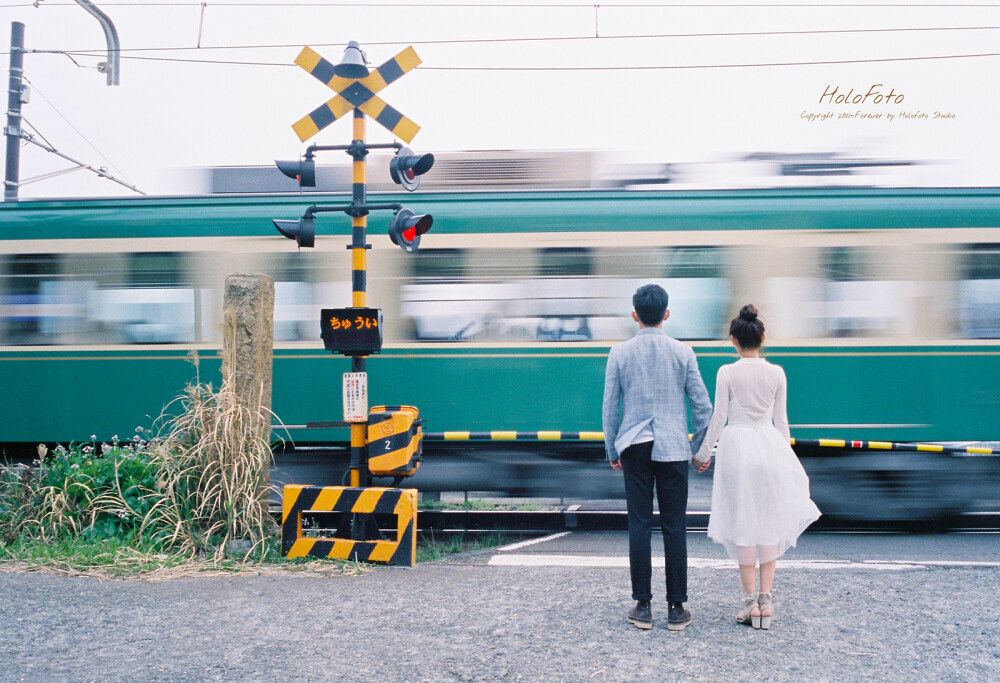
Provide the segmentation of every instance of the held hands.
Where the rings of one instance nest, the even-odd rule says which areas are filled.
[[[691,463],[692,467],[696,469],[698,473],[702,473],[710,467],[711,461],[711,455],[708,460],[704,462],[699,461],[692,455]]]

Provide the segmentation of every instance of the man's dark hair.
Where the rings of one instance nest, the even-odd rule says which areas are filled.
[[[666,291],[657,284],[649,284],[641,287],[634,293],[632,301],[634,309],[642,323],[647,326],[656,326],[662,322],[668,306],[668,296]]]

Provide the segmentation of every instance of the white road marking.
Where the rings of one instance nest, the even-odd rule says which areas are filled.
[[[524,547],[549,541],[565,536],[572,532],[566,531],[539,538],[531,539],[496,548],[498,552],[502,552],[519,549]]]
[[[1000,567],[1000,562],[949,561],[941,560],[912,561],[890,560],[838,561],[834,560],[779,560],[780,569],[840,570],[847,569],[894,571],[940,567]],[[605,568],[628,568],[630,559],[626,556],[565,555],[545,554],[497,554],[487,563],[492,566]],[[689,568],[725,569],[730,570],[737,568],[735,562],[726,559],[698,558],[692,557],[687,560]],[[652,557],[652,567],[664,567],[664,557]],[[523,543],[535,543],[551,539],[556,535]],[[503,548],[504,550],[523,546],[517,544]]]

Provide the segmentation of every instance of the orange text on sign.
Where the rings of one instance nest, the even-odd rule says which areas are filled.
[[[336,330],[345,329],[343,330],[353,329],[370,329],[379,327],[376,319],[359,316],[353,320],[346,318],[343,319],[334,317],[330,321],[331,328]]]

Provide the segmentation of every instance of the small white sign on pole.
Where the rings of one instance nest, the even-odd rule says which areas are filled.
[[[353,372],[343,374],[343,406],[345,422],[367,422],[368,416],[368,403],[367,372]]]

